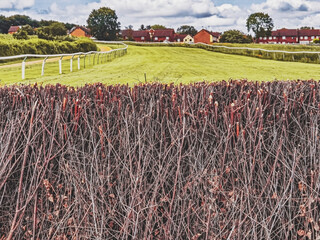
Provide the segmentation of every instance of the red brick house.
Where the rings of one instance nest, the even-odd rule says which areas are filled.
[[[219,37],[220,39],[221,34],[217,32],[211,32],[207,30],[203,29],[197,33],[194,37],[194,42],[197,43],[204,43],[209,44],[217,42],[219,42]]]
[[[187,34],[174,34],[174,42],[184,42],[184,38],[187,37]]]
[[[17,32],[21,27],[22,26],[10,26],[9,30],[8,31],[9,34],[13,34]]]
[[[295,29],[287,29],[283,28],[272,32],[271,36],[267,37],[261,37],[256,41],[259,43],[263,43],[284,44],[299,44],[297,43],[303,44],[307,44],[320,37],[320,30],[312,29],[301,29],[303,30]]]
[[[165,41],[174,42],[174,36],[175,32],[174,29],[165,29],[161,30],[154,30],[153,39],[154,42],[163,42]]]
[[[87,28],[83,26],[75,26],[77,27],[73,27],[70,31],[70,35],[72,36],[79,37],[88,37],[88,38],[92,37],[91,34],[90,29]]]
[[[175,32],[174,34],[174,29],[170,29],[156,30],[151,29],[149,30],[140,30],[136,31],[132,30],[122,30],[121,33],[123,39],[126,40],[133,40],[139,42],[161,42],[166,41],[173,42],[174,40]]]
[[[139,42],[149,42],[151,41],[151,37],[149,31],[147,30],[142,30],[138,31],[133,31],[132,34],[133,40]]]
[[[308,44],[312,42],[313,42],[314,39],[320,39],[320,29],[303,29],[299,30],[299,42],[302,44]]]

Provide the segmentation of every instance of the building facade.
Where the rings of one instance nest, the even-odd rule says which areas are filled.
[[[320,37],[320,30],[316,29],[287,29],[283,28],[272,32],[271,36],[267,37],[260,37],[257,41],[262,44],[307,44],[312,43],[314,39],[319,39]]]
[[[71,29],[69,34],[72,36],[77,37],[88,37],[88,38],[92,37],[91,34],[90,30],[89,29],[82,26],[76,26]]]
[[[194,37],[194,42],[197,43],[203,43],[210,44],[214,43],[219,42],[219,39],[221,34],[217,32],[211,32],[207,30],[203,29],[197,33]]]

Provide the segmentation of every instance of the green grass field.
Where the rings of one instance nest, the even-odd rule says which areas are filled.
[[[70,62],[67,59],[63,64],[64,74],[58,76],[58,63],[47,63],[44,77],[41,77],[41,64],[29,66],[26,71],[26,80],[21,82],[21,68],[19,67],[4,69],[0,69],[0,73],[1,85],[19,83],[32,83],[36,82],[46,84],[51,84],[60,83],[75,86],[79,86],[89,83],[101,82],[107,84],[121,84],[125,83],[134,84],[145,82],[144,72],[146,73],[147,81],[151,82],[155,81],[169,83],[186,83],[202,81],[214,81],[234,79],[243,79],[263,81],[280,80],[313,79],[320,80],[320,64],[312,64],[266,60],[249,57],[211,52],[200,49],[179,48],[167,47],[145,47],[129,46],[127,55],[109,62],[97,65],[90,65],[85,69],[78,71],[76,61],[74,63],[74,73],[69,73]]]

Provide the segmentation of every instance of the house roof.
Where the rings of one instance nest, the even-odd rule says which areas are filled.
[[[299,35],[302,36],[320,36],[320,30],[318,29],[302,29],[300,30],[299,31]]]
[[[90,29],[87,28],[83,26],[76,26],[74,27],[70,30],[70,34],[77,29],[81,29],[82,30],[87,34],[91,34],[91,33]]]
[[[132,33],[132,37],[137,37],[135,38],[140,37],[148,37],[149,36],[149,32],[145,30],[139,30],[137,31],[133,31]]]
[[[204,31],[213,36],[214,37],[215,37],[219,38],[221,34],[222,33],[216,32],[212,32],[205,29],[203,29],[197,33]]]
[[[189,35],[186,34],[175,34],[174,37],[175,40],[179,39],[183,39]]]
[[[284,29],[275,30],[277,31],[272,31],[272,36],[280,36],[278,37],[285,36],[298,36],[298,30],[296,29],[288,29],[282,28]]]
[[[164,29],[162,30],[154,30],[154,37],[167,37],[171,35],[174,35],[174,29]]]
[[[20,28],[20,26],[10,26],[9,30],[7,31],[10,32],[17,32]]]
[[[133,35],[134,30],[128,29],[124,30],[121,30],[121,35],[124,37],[128,37]]]

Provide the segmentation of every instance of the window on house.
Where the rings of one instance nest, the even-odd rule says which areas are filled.
[[[276,40],[276,37],[273,37],[274,40]]]
[[[303,36],[301,36],[300,39],[303,39]]]
[[[295,39],[295,37],[292,37],[292,39]]]
[[[141,40],[145,40],[145,37],[141,37]]]
[[[158,39],[158,37],[155,37],[156,42]]]
[[[314,39],[316,37],[312,36],[311,39]]]
[[[258,39],[262,40],[264,38],[261,37]]]
[[[286,36],[283,36],[282,38],[283,40],[286,39]]]
[[[272,37],[269,37],[269,40],[272,40]]]
[[[265,40],[267,40],[267,37],[262,38]]]
[[[166,40],[169,40],[169,37],[166,37]]]
[[[177,42],[180,42],[180,39],[177,39]]]
[[[305,36],[304,39],[307,40],[308,38],[308,36]]]

